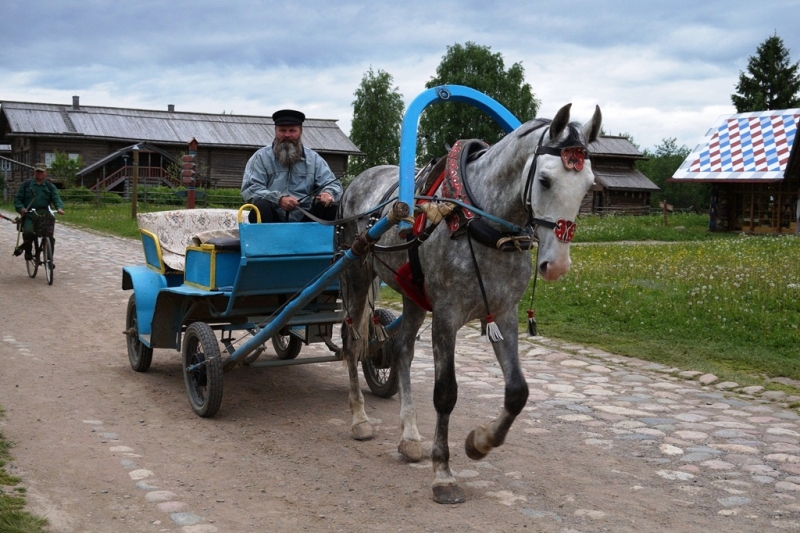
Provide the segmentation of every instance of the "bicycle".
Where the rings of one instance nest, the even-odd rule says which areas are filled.
[[[28,275],[32,278],[36,277],[40,265],[44,266],[46,279],[49,285],[53,285],[55,265],[53,261],[53,246],[54,240],[53,236],[55,224],[55,214],[49,206],[46,213],[41,214],[37,213],[35,209],[31,209],[26,215],[31,217],[34,223],[35,233],[35,237],[33,243],[34,248],[31,259],[26,259],[26,266]]]

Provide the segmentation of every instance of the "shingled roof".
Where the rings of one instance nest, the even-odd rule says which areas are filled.
[[[620,136],[600,135],[595,141],[589,144],[588,148],[591,154],[596,153],[605,156],[609,156],[620,157],[638,160],[643,160],[647,159],[628,138]]]
[[[597,183],[609,190],[644,191],[659,191],[659,187],[640,171],[633,166],[635,161],[647,159],[628,138],[620,136],[609,136],[601,135],[593,142],[589,144],[588,149],[593,159],[592,167]]]
[[[212,114],[187,112],[147,110],[79,105],[78,99],[74,97],[72,105],[0,101],[0,111],[8,125],[7,137],[20,136],[47,136],[106,139],[136,142],[142,141],[154,143],[184,145],[194,137],[201,146],[249,148],[256,149],[271,143],[274,136],[274,124],[271,117],[225,114]],[[303,141],[306,146],[317,151],[353,155],[363,155],[338,126],[335,119],[320,119],[308,118],[304,124]]]
[[[788,109],[720,116],[669,181],[728,182],[775,182],[800,171],[795,140],[800,113],[800,109]]]

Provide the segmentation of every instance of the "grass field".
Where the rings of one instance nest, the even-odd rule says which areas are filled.
[[[573,268],[557,284],[538,283],[535,296],[536,320],[543,335],[584,343],[615,353],[634,356],[681,368],[712,372],[723,378],[743,383],[757,382],[764,376],[800,379],[800,261],[800,237],[738,237],[731,239],[660,244],[633,244],[579,245],[572,248]],[[520,309],[520,319],[524,318],[530,292]]]

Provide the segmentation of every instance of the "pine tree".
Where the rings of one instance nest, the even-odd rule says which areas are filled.
[[[350,138],[367,156],[359,158],[351,158],[350,174],[354,176],[371,167],[386,164],[397,164],[399,160],[400,133],[404,108],[402,96],[396,87],[392,87],[393,79],[391,75],[380,69],[375,74],[371,67],[363,77],[361,83],[354,93],[356,99],[352,104],[354,110]]]
[[[794,108],[800,107],[800,99],[797,94],[800,89],[799,61],[791,65],[789,54],[781,38],[776,35],[770,37],[758,46],[755,56],[749,56],[747,71],[750,75],[740,72],[739,81],[736,87],[737,94],[730,95],[738,113]]]

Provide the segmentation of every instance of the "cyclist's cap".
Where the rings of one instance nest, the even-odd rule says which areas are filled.
[[[276,126],[281,125],[301,125],[305,119],[305,115],[299,111],[288,109],[283,109],[285,110],[276,111],[272,116],[274,122]]]
[[[34,170],[37,171],[47,171],[47,167],[45,163],[36,163],[34,167]]]

